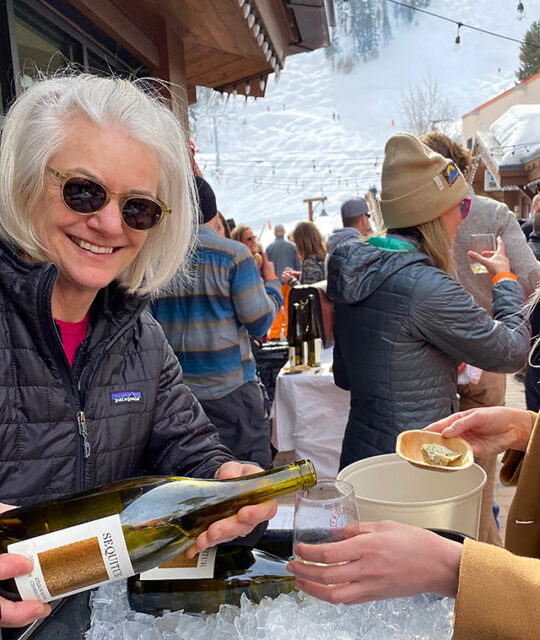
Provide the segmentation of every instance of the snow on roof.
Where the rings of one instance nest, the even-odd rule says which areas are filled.
[[[491,125],[489,133],[481,132],[480,137],[489,150],[492,156],[499,166],[512,165],[525,162],[529,159],[540,156],[540,103],[530,105],[516,105],[511,107]]]

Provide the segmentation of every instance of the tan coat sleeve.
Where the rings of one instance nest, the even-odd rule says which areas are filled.
[[[464,545],[460,569],[459,587],[455,608],[454,631],[453,640],[538,640],[540,627],[540,560],[516,556],[501,548],[467,539]]]
[[[540,459],[540,421],[536,414],[531,412],[532,417],[536,419],[526,451],[522,452],[510,450],[505,454],[503,467],[501,471],[501,479],[504,483],[517,485],[513,500],[508,513],[505,541],[505,548],[515,554],[530,557],[540,558],[540,475],[539,471]]]
[[[503,485],[508,486],[516,486],[519,480],[521,471],[522,463],[526,452],[509,449],[504,454],[502,459],[503,465],[500,474],[500,479]],[[529,411],[534,424],[534,430],[530,440],[531,446],[535,441],[533,435],[536,431],[540,431],[536,429],[536,424],[538,421],[538,414],[532,411]]]

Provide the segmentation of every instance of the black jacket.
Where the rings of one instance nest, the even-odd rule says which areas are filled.
[[[92,307],[89,335],[79,348],[72,369],[64,353],[60,336],[51,314],[51,294],[59,272],[53,264],[30,264],[19,259],[16,253],[0,242],[0,502],[17,505],[25,505],[143,473],[211,477],[223,462],[233,459],[228,449],[219,443],[217,433],[182,380],[181,368],[159,325],[145,309],[147,300],[138,296],[130,296],[114,284],[99,293]]]
[[[493,289],[494,321],[455,280],[435,267],[428,256],[418,251],[384,250],[365,243],[349,243],[337,247],[329,259],[327,294],[334,300],[334,378],[338,386],[351,390],[351,408],[341,456],[341,468],[363,457],[394,452],[396,436],[403,430],[420,428],[457,410],[456,382],[458,362],[464,362],[491,371],[512,372],[524,365],[528,349],[529,326],[519,313],[523,299],[521,285],[511,280],[502,280]]]
[[[535,233],[530,233],[528,240],[528,244],[535,256],[537,260],[540,260],[540,236]]]

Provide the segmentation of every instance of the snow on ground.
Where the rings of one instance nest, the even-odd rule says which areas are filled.
[[[274,236],[268,225],[283,223],[288,231],[298,220],[307,218],[307,198],[327,196],[324,207],[329,216],[321,217],[322,205],[315,205],[315,221],[324,235],[340,225],[339,206],[348,197],[364,194],[371,185],[380,186],[380,171],[385,141],[393,133],[403,129],[398,106],[408,87],[422,82],[429,74],[462,115],[514,85],[519,64],[519,44],[465,28],[461,29],[461,52],[453,51],[457,25],[417,12],[415,24],[409,27],[392,25],[394,39],[381,50],[378,60],[365,64],[360,63],[350,74],[335,73],[323,50],[289,57],[278,84],[271,77],[265,98],[254,101],[237,97],[210,107],[201,103],[197,107],[198,125],[195,134],[198,161],[205,176],[215,189],[219,207],[226,217],[250,224],[266,245]],[[540,14],[540,0],[526,0],[527,19],[517,20],[516,3],[488,0],[456,0],[450,4],[441,0],[432,0],[429,11],[516,39],[521,40],[533,19]]]

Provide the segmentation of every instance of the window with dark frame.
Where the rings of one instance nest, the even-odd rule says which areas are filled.
[[[45,4],[39,0],[5,0],[0,8],[0,127],[2,117],[17,94],[29,86],[42,74],[49,75],[70,65],[99,75],[110,74],[133,77],[145,77],[150,75],[149,69],[65,0],[48,0]]]

